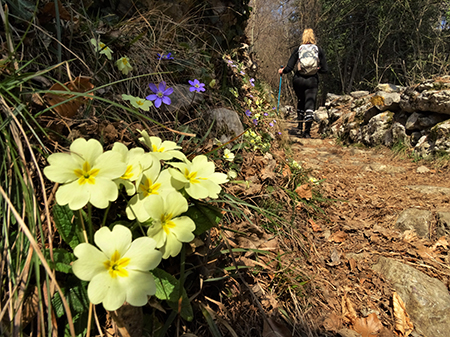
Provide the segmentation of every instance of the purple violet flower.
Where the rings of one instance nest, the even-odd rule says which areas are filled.
[[[256,118],[252,120],[255,125],[258,125],[258,120]]]
[[[279,135],[283,134],[281,132],[277,132],[278,136]]]
[[[250,110],[246,110],[245,112],[246,116],[250,117],[251,115],[251,111]]]
[[[268,116],[268,113],[264,113],[264,116]]]
[[[256,85],[254,83],[255,79],[254,78],[250,78],[250,80],[249,80],[251,85],[254,87]]]
[[[271,122],[270,121],[269,126],[273,127],[275,125]]]
[[[277,122],[274,118],[273,123],[277,123]]]
[[[174,58],[172,57],[170,52],[166,54],[161,54],[157,53],[158,59],[159,60],[173,60]]]
[[[204,86],[206,85],[204,83],[200,83],[200,81],[196,79],[194,79],[194,81],[189,80],[189,83],[191,86],[189,90],[191,91],[189,92],[195,92],[193,91],[200,92],[204,92],[205,90]]]
[[[245,75],[245,72],[241,70],[240,73],[241,75]]]
[[[162,103],[169,105],[171,104],[171,99],[167,96],[173,93],[173,88],[166,88],[166,83],[167,82],[163,81],[159,83],[158,88],[155,84],[151,83],[150,82],[149,87],[153,92],[155,94],[152,94],[146,97],[147,100],[154,101],[154,104],[156,108],[160,107]]]

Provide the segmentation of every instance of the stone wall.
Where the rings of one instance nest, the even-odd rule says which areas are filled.
[[[431,79],[411,87],[401,87],[389,84],[380,84],[373,93],[366,91],[353,92],[349,95],[340,95],[328,94],[325,106],[318,109],[315,113],[315,118],[319,125],[319,132],[330,136],[339,137],[347,144],[360,143],[370,147],[380,145],[391,147],[399,143],[412,147],[417,154],[423,157],[427,157],[450,152],[450,76]]]

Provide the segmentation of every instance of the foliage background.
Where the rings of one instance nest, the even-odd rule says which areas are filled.
[[[382,0],[378,1],[344,0],[303,0],[271,1],[253,0],[249,3],[253,10],[247,29],[250,45],[258,56],[261,74],[276,88],[278,83],[276,69],[281,65],[285,64],[294,48],[298,47],[303,29],[310,27],[314,29],[318,38],[318,42],[325,50],[330,71],[328,75],[322,76],[321,97],[319,104],[323,103],[323,97],[328,93],[342,94],[357,90],[371,90],[379,83],[391,83],[403,86],[408,86],[435,75],[447,75],[449,62],[448,55],[450,50],[448,17],[449,1],[421,0]],[[285,101],[293,104],[295,95],[290,87],[290,81],[285,81],[282,93]]]

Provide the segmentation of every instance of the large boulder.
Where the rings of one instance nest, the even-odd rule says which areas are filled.
[[[378,261],[372,268],[388,280],[405,304],[406,311],[409,315],[417,333],[421,336],[426,337],[448,337],[450,330],[450,296],[447,287],[439,280],[432,278],[410,266],[388,258],[380,257]]]
[[[236,137],[240,135],[244,132],[244,128],[238,114],[234,111],[229,109],[223,108],[218,108],[216,109],[210,110],[207,116],[208,123],[214,123],[214,125],[211,132],[213,137],[217,138],[220,142],[225,143]]]
[[[370,146],[378,145],[383,143],[385,137],[385,133],[390,129],[393,121],[393,112],[383,112],[371,118],[368,124],[362,127],[362,139],[364,143]]]

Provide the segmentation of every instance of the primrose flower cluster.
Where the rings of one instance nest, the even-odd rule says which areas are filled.
[[[258,150],[265,152],[269,151],[270,147],[271,146],[269,141],[265,141],[261,136],[252,130],[248,130],[243,134],[244,140],[253,151]]]
[[[53,153],[48,158],[49,166],[44,167],[44,174],[50,180],[60,184],[55,196],[58,205],[67,205],[72,210],[80,210],[88,204],[100,209],[105,209],[118,198],[119,193],[122,189],[129,199],[125,211],[129,220],[136,220],[146,229],[147,236],[138,238],[132,242],[132,232],[127,226],[115,225],[112,230],[103,226],[94,234],[94,241],[97,247],[87,242],[75,247],[74,254],[78,258],[73,265],[73,273],[82,280],[89,281],[88,294],[91,302],[95,304],[102,303],[106,310],[116,310],[126,301],[134,306],[144,305],[147,301],[147,296],[155,293],[155,283],[149,271],[155,268],[161,260],[178,255],[184,243],[194,240],[195,221],[183,214],[187,211],[189,206],[185,195],[194,199],[217,198],[221,190],[220,185],[228,181],[227,175],[215,171],[215,165],[203,155],[198,155],[191,161],[180,151],[181,147],[171,141],[164,141],[157,137],[149,136],[146,131],[142,131],[140,140],[149,150],[139,147],[129,149],[123,144],[116,141],[111,150],[105,151],[99,141],[94,139],[86,140],[82,138],[77,139],[71,144],[69,153]]]

